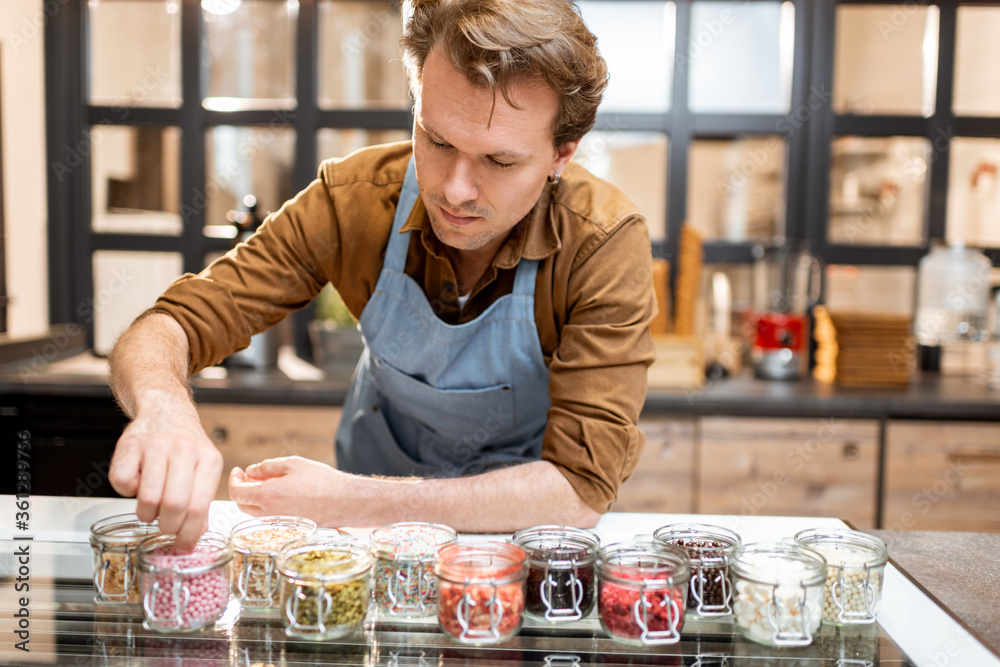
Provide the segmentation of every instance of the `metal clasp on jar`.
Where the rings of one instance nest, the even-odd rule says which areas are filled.
[[[545,620],[552,621],[574,621],[582,618],[581,604],[584,598],[584,584],[578,575],[576,561],[571,562],[571,568],[553,568],[553,561],[546,561],[543,577],[540,586],[540,598],[546,609],[544,616]],[[560,584],[550,575],[553,569],[559,572],[565,572],[570,574],[570,580],[566,583],[572,589],[572,606],[560,608],[553,607],[552,598],[552,587]]]
[[[664,588],[663,582],[656,582],[650,591],[651,584],[644,580],[641,584],[639,590],[640,594],[633,607],[633,615],[638,626],[641,630],[640,642],[645,645],[660,645],[677,643],[682,638],[678,628],[683,618],[683,611],[679,606],[673,594],[674,588],[673,578],[669,577]],[[648,592],[663,592],[663,599],[658,605],[666,609],[668,630],[649,631],[649,611],[655,606],[648,598]]]
[[[698,615],[706,617],[717,616],[723,616],[732,614],[732,591],[730,587],[728,572],[728,560],[724,557],[703,556],[699,561],[699,565],[692,564],[692,573],[690,581],[690,593],[698,603],[695,611]],[[721,604],[705,604],[705,572],[706,568],[719,577],[722,600]]]
[[[797,597],[793,606],[788,605],[778,594],[778,589],[783,586],[788,588],[791,584],[774,584],[772,588],[772,596],[767,608],[769,622],[774,631],[772,638],[775,646],[805,646],[810,644],[813,638],[810,630],[811,620],[807,603],[807,588],[805,584],[799,584],[801,595]],[[794,618],[793,607],[797,612],[800,629],[786,628],[782,622],[783,614],[785,619]],[[794,624],[788,622],[789,627]]]
[[[294,595],[288,597],[284,608],[286,619],[291,629],[304,633],[317,633],[323,636],[327,631],[327,626],[325,620],[332,609],[333,599],[329,591],[323,586],[315,586],[317,592],[313,595],[316,606],[316,623],[312,625],[299,623],[300,601],[307,603],[310,597],[305,591],[306,586],[296,586]]]
[[[151,574],[154,578],[152,585],[143,596],[143,607],[149,624],[158,626],[166,629],[183,627],[183,616],[188,606],[190,599],[190,592],[179,569],[173,567],[169,570],[162,570]],[[172,616],[158,617],[155,612],[157,598],[165,591],[158,578],[159,573],[165,574],[169,571],[171,582],[169,589],[171,602],[169,607],[173,612]]]
[[[433,560],[414,558],[397,558],[397,563],[401,561],[406,565],[394,564],[386,586],[386,595],[391,603],[387,613],[405,615],[413,614],[425,615],[432,611],[432,607],[436,604],[436,582],[431,566]],[[416,601],[407,605],[406,600],[410,597],[407,583],[417,581]]]
[[[831,588],[831,596],[838,609],[837,621],[844,624],[869,624],[875,622],[875,606],[877,602],[877,594],[872,583],[872,568],[866,563],[860,566],[853,566],[842,563],[836,567],[837,572],[836,579]],[[852,590],[860,590],[864,605],[863,609],[858,605],[854,610],[844,597]],[[855,570],[845,575],[845,571]]]
[[[275,569],[274,557],[269,554],[249,553],[243,555],[243,563],[236,580],[236,586],[240,602],[256,604],[270,607],[275,605],[275,598],[279,582]],[[256,596],[251,593],[251,574],[264,580],[262,589],[267,592],[266,596]],[[264,560],[262,573],[253,574],[255,560]]]
[[[489,585],[491,592],[486,604],[489,605],[490,623],[489,629],[476,630],[470,628],[470,609],[478,604],[468,592],[468,584],[463,585],[462,596],[456,608],[456,616],[462,630],[458,641],[474,642],[484,640],[498,641],[501,636],[499,628],[504,613],[502,603],[497,597],[497,587],[495,583]],[[483,584],[474,584],[476,588],[486,586]]]
[[[99,548],[97,557],[101,564],[94,573],[93,581],[97,594],[97,601],[120,602],[128,602],[131,588],[136,581],[137,572],[134,565],[131,551],[128,545],[124,545],[124,554],[119,554],[119,549],[110,547],[102,543]],[[121,567],[122,573],[122,593],[110,593],[106,591],[105,586],[109,569],[117,566],[112,561],[118,559],[109,557],[113,555],[118,555],[123,559]]]

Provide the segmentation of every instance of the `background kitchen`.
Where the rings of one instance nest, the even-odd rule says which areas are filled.
[[[638,473],[622,489],[616,510],[837,516],[867,527],[1000,531],[1000,392],[995,291],[1000,233],[1000,6],[976,3],[588,0],[579,3],[609,62],[612,78],[596,128],[583,143],[576,159],[629,194],[647,215],[666,316],[656,324],[660,349],[642,422],[649,440]],[[397,48],[401,30],[397,2],[317,0],[5,0],[0,7],[3,176],[0,275],[0,439],[6,446],[25,430],[33,441],[35,494],[111,495],[103,472],[124,419],[108,397],[104,358],[118,333],[178,274],[203,268],[311,179],[320,160],[375,143],[409,138],[410,104]],[[231,466],[291,453],[332,462],[332,441],[346,384],[358,352],[357,335],[330,293],[238,355],[194,378],[205,426]],[[13,467],[3,467],[2,492],[13,489]]]

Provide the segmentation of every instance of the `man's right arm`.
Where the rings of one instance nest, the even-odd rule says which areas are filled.
[[[109,470],[109,481],[118,492],[127,497],[137,496],[137,516],[146,522],[158,518],[161,532],[177,535],[177,545],[182,548],[191,547],[208,527],[208,510],[221,477],[222,457],[203,430],[187,381],[189,349],[187,338],[180,324],[169,315],[153,312],[137,320],[119,339],[110,356],[110,385],[121,407],[132,420],[118,440]]]

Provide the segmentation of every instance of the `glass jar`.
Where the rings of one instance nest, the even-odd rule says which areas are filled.
[[[243,608],[265,611],[275,611],[278,607],[278,577],[275,567],[275,558],[278,552],[285,544],[316,535],[317,524],[309,519],[290,516],[265,516],[244,521],[234,526],[231,533],[234,550],[233,585],[235,595]]]
[[[810,644],[821,623],[823,602],[823,584],[826,579],[826,562],[820,554],[795,544],[777,543],[754,543],[735,547],[731,558],[730,569],[734,590],[733,611],[734,621],[741,634],[755,642],[771,646],[804,646]]]
[[[705,617],[725,616],[732,613],[732,594],[729,576],[729,562],[734,547],[741,543],[741,537],[736,533],[726,528],[704,524],[669,524],[654,531],[654,542],[660,545],[671,544],[681,547],[688,553],[691,563],[687,609],[698,616]]]
[[[137,550],[137,563],[141,578],[144,624],[146,628],[165,632],[197,630],[214,623],[224,614],[230,599],[230,567],[233,556],[233,547],[228,537],[214,532],[207,532],[198,541],[191,552],[178,552],[175,548],[175,535],[162,535],[144,540]]]
[[[277,555],[276,566],[280,581],[280,600],[286,634],[291,637],[316,640],[325,640],[343,637],[355,631],[362,623],[366,615],[369,601],[372,555],[367,546],[353,539],[341,537],[311,537],[284,545]]]
[[[440,626],[447,636],[460,643],[474,645],[488,645],[502,642],[516,635],[522,625],[527,572],[526,555],[523,549],[513,544],[490,541],[455,543],[441,548],[438,552],[435,568],[439,588],[438,617]]]
[[[525,612],[529,617],[551,622],[568,622],[578,620],[588,615],[593,610],[595,599],[595,565],[600,543],[599,538],[592,532],[567,526],[545,525],[521,530],[513,535],[513,542],[526,552],[528,567]]]
[[[672,644],[680,640],[690,573],[690,559],[686,551],[674,545],[654,543],[645,539],[608,545],[601,549],[597,560],[598,602],[601,624],[606,634],[613,639],[637,646]]]
[[[375,557],[374,572],[375,599],[381,609],[391,616],[408,617],[424,617],[436,613],[438,591],[433,569],[437,551],[440,547],[457,542],[457,532],[446,525],[418,522],[403,522],[389,525],[374,531],[371,536],[372,550]]]
[[[143,522],[134,514],[123,514],[105,518],[94,523],[91,527],[89,540],[93,551],[95,598],[95,602],[138,603],[141,599],[138,573],[135,560],[135,552],[138,545],[143,539],[160,534],[159,528],[156,522],[150,523]]]
[[[848,529],[818,528],[801,531],[794,536],[795,542],[820,553],[828,563],[823,610],[823,622],[834,625],[873,624],[881,601],[885,565],[888,559],[887,547],[884,541],[877,537]]]

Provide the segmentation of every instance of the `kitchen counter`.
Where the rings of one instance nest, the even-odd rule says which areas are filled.
[[[89,525],[99,518],[133,510],[134,500],[31,497],[29,531],[14,529],[14,497],[0,495],[0,507],[11,508],[0,514],[0,581],[0,585],[9,586],[14,565],[15,538],[31,537],[30,657],[55,664],[117,665],[158,659],[186,665],[309,664],[421,665],[425,664],[542,665],[623,664],[766,664],[777,655],[795,665],[854,664],[940,665],[941,656],[958,656],[962,659],[947,664],[1000,665],[1000,656],[968,634],[892,565],[887,567],[883,603],[878,624],[841,631],[825,625],[809,647],[775,650],[747,641],[735,633],[730,619],[687,619],[680,644],[636,648],[607,640],[594,616],[563,627],[528,621],[517,637],[497,648],[475,649],[448,642],[437,628],[435,618],[393,622],[372,611],[362,631],[341,640],[317,643],[298,642],[286,639],[278,619],[246,614],[237,621],[229,611],[218,628],[191,634],[159,634],[142,628],[139,609],[92,603],[90,547],[86,543]],[[652,532],[659,525],[696,520],[727,526],[739,532],[746,542],[782,539],[806,527],[843,525],[838,520],[822,518],[644,514],[607,514],[595,529],[605,544]],[[14,596],[5,594],[0,602],[0,661],[21,661],[24,655],[14,651],[13,624]],[[210,528],[224,532],[245,516],[229,502],[215,502],[210,514]],[[969,605],[988,606],[995,596],[985,588],[964,588],[961,580],[953,581],[959,592],[966,589]],[[1000,569],[1000,551],[976,554],[984,571]],[[912,535],[919,543],[926,543],[921,533]]]
[[[643,415],[805,417],[897,419],[1000,420],[1000,389],[989,388],[981,377],[923,374],[904,388],[846,388],[806,379],[790,382],[758,380],[749,375],[707,383],[703,388],[676,390],[650,388]],[[276,369],[261,371],[242,369],[209,369],[191,378],[195,396],[199,402],[218,403],[331,406],[343,404],[350,378],[350,372],[324,374],[285,350]],[[108,398],[106,362],[86,354],[34,368],[31,364],[10,364],[0,369],[0,396]]]

